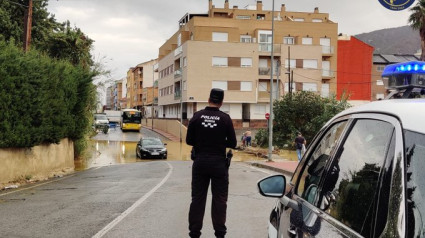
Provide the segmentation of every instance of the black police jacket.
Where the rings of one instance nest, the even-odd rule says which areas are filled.
[[[229,115],[221,111],[215,107],[206,107],[206,108],[195,113],[189,122],[186,139],[186,143],[194,147],[195,149],[196,156],[209,155],[226,156],[226,148],[235,148],[237,144],[236,137],[232,121]]]

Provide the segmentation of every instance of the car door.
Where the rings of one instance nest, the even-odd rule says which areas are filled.
[[[326,165],[334,152],[348,124],[348,117],[337,120],[322,130],[311,143],[303,158],[297,168],[292,178],[291,185],[291,191],[280,200],[281,204],[279,214],[282,213],[282,217],[279,217],[280,221],[279,226],[278,237],[294,236],[301,233],[317,234],[320,229],[311,210],[317,209],[313,206],[317,197],[317,189],[322,178],[325,174]],[[298,209],[292,209],[284,206],[288,197],[298,203]]]
[[[393,171],[388,169],[396,163],[401,163],[395,161],[395,148],[400,148],[402,133],[400,124],[396,118],[386,115],[367,113],[353,115],[349,128],[328,167],[329,171],[338,170],[335,174],[328,172],[321,185],[317,202],[319,210],[318,214],[322,227],[331,227],[349,237],[380,237],[385,227],[377,222],[377,218],[385,220],[388,214],[389,184]],[[394,232],[386,232],[393,237],[400,237]],[[394,223],[403,224],[403,218]],[[397,160],[403,159],[399,152]],[[404,216],[394,215],[399,218]]]
[[[389,154],[388,151],[393,140],[397,121],[393,118],[388,116],[372,114],[363,114],[359,115],[352,115],[350,120],[333,125],[328,132],[320,140],[310,154],[306,157],[303,172],[294,188],[295,193],[293,198],[298,204],[299,209],[290,211],[290,232],[297,235],[321,237],[337,236],[350,237],[375,237],[375,219],[377,215],[377,202],[379,194],[380,180],[385,162]],[[328,136],[338,134],[333,132],[337,127],[344,128],[334,146],[329,146]],[[332,150],[329,154],[323,152],[322,147]],[[320,173],[319,177],[312,177],[318,172]],[[323,165],[321,160],[325,160],[327,164]],[[324,156],[329,158],[321,158]]]

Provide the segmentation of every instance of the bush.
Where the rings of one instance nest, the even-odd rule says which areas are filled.
[[[341,100],[336,100],[336,97],[327,98],[323,98],[315,92],[300,91],[291,95],[287,94],[280,100],[276,101],[274,105],[274,113],[275,117],[273,131],[274,144],[280,146],[287,144],[291,145],[297,134],[300,131],[309,143],[316,134],[323,126],[325,123],[338,113],[344,110],[350,106],[347,102],[347,97],[343,96]]]
[[[11,43],[0,42],[0,148],[11,147],[32,147],[44,143],[57,143],[64,138],[69,138],[75,141],[83,138],[90,126],[90,112],[94,105],[95,93],[95,87],[92,83],[96,73],[88,69],[63,61],[54,60],[36,51],[31,51],[25,54],[22,50],[16,47]]]

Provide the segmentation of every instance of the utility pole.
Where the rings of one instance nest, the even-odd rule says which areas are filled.
[[[24,22],[24,51],[26,52],[29,50],[31,39],[32,18],[32,12],[33,4],[33,0],[28,0],[28,7],[25,11]]]
[[[154,91],[154,86],[155,78],[154,80],[155,70],[155,64],[153,64],[152,69],[153,71],[152,75],[153,79],[152,92],[152,96],[151,111],[151,115],[152,131],[154,128],[154,121],[153,123],[154,118],[153,113],[154,115],[154,97],[155,99],[154,95],[155,89]],[[155,63],[155,61],[152,62]]]
[[[291,78],[290,71],[291,73],[290,66],[290,46],[288,46],[288,67],[287,71],[288,77],[288,88],[289,94],[292,94],[292,89]]]
[[[182,142],[182,128],[183,112],[182,113],[183,107],[182,99],[183,93],[183,79],[184,73],[183,75],[184,68],[184,64],[183,55],[180,59],[181,78],[180,83],[180,125],[179,129],[180,139],[180,145]]]
[[[277,62],[277,83],[276,94],[277,94],[276,98],[279,99],[280,99],[280,87],[279,83],[280,84],[279,80],[280,70],[281,62],[279,59]]]
[[[273,69],[274,55],[274,0],[272,2],[272,25],[271,54],[271,67],[270,88],[270,114],[268,122],[269,122],[269,140],[268,157],[268,161],[272,161],[273,135],[273,117],[274,119],[273,112],[273,75],[274,67]]]

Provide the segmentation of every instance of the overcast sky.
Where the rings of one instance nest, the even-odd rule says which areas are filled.
[[[161,45],[178,30],[178,22],[185,13],[208,13],[208,0],[50,0],[48,9],[59,22],[69,20],[73,26],[77,26],[94,41],[93,55],[97,61],[101,60],[111,72],[113,79],[125,78],[128,69],[138,64],[158,57],[158,50]],[[315,7],[319,7],[319,12],[330,13],[329,18],[338,24],[338,32],[351,35],[387,28],[397,27],[407,25],[407,20],[410,13],[409,10],[397,11],[392,11],[381,6],[378,0],[358,0],[354,1],[344,0],[291,0],[287,1],[275,0],[275,10],[280,10],[281,4],[286,4],[286,11],[307,12],[313,12]],[[256,0],[229,0],[230,8],[235,5],[242,9],[249,4],[254,5]],[[272,10],[272,0],[263,0],[263,10]],[[218,8],[224,8],[224,0],[213,0],[213,4]]]

